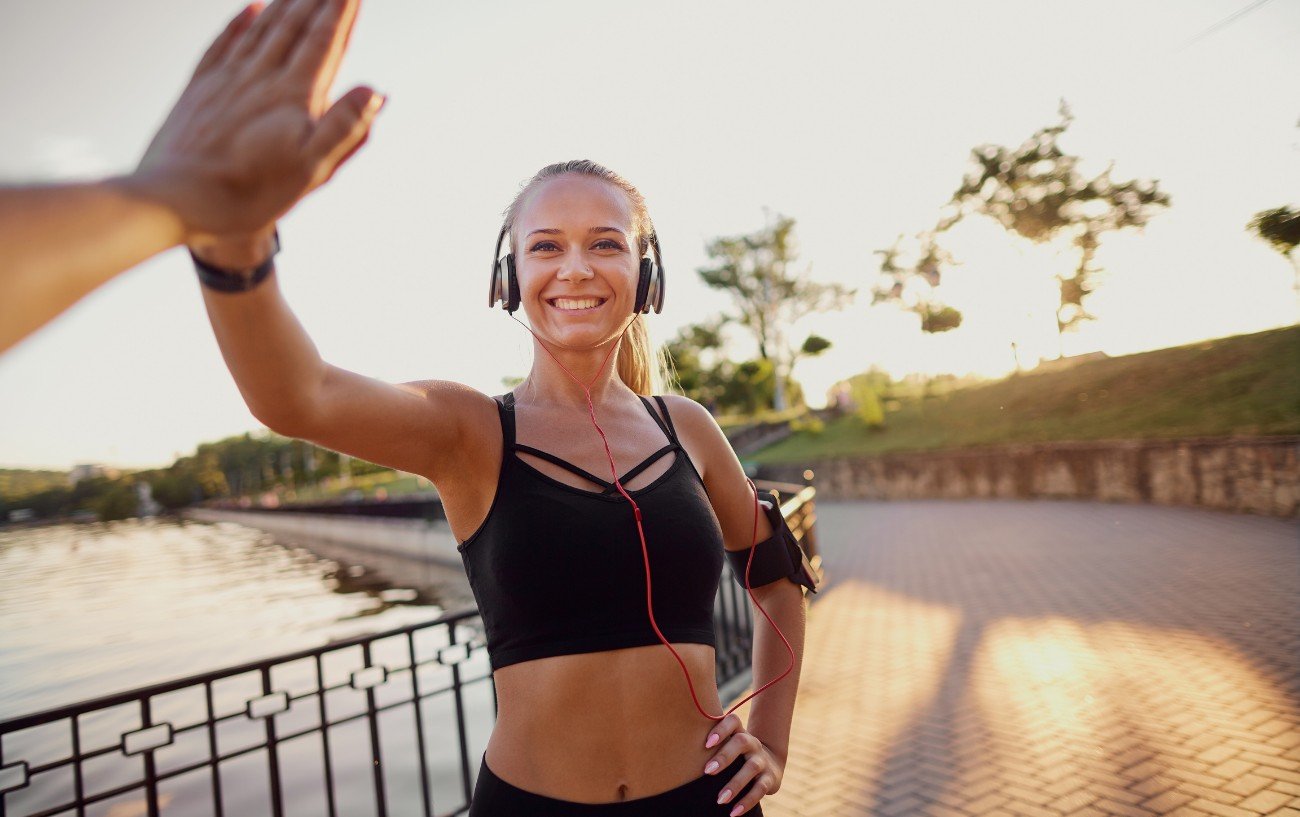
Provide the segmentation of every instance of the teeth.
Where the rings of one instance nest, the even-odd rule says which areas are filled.
[[[587,299],[577,300],[560,298],[551,302],[559,308],[569,310],[575,310],[592,308],[598,306],[603,301],[600,299]]]

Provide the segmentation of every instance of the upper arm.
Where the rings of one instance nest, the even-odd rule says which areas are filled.
[[[700,470],[710,501],[722,529],[726,550],[742,550],[771,537],[774,532],[761,508],[756,508],[756,498],[737,456],[712,414],[696,401],[681,395],[665,395],[664,398],[680,436],[689,437],[695,444],[701,459]],[[757,516],[757,535],[755,539],[755,516]]]
[[[360,459],[426,477],[435,483],[459,460],[466,447],[466,430],[474,426],[473,417],[494,403],[491,398],[466,385],[446,380],[427,380],[393,384],[327,364],[315,396],[299,416],[272,429],[281,434],[303,439]]]

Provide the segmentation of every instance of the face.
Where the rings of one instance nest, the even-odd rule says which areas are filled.
[[[630,203],[621,188],[599,179],[573,173],[549,179],[530,191],[516,219],[514,248],[521,303],[536,333],[567,348],[593,348],[616,338],[632,317],[640,259]]]

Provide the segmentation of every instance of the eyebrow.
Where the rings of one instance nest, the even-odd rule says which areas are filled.
[[[594,227],[589,230],[588,234],[595,234],[607,232],[613,232],[623,234],[623,230],[613,227],[606,226],[602,227]],[[557,228],[540,228],[530,232],[526,237],[530,237],[534,234],[539,233],[554,235],[559,235],[564,232]]]

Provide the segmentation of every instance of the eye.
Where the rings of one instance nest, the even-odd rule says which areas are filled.
[[[622,251],[624,248],[622,244],[613,239],[602,239],[595,244],[594,248],[599,249]]]
[[[558,250],[558,246],[553,241],[547,240],[541,240],[530,247],[530,252],[546,252]]]

